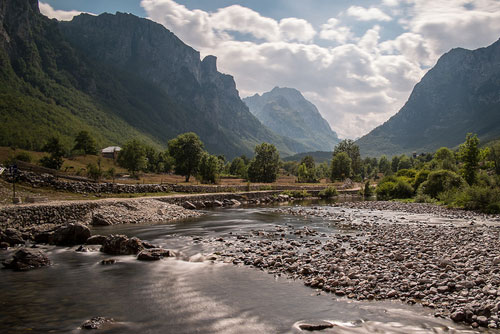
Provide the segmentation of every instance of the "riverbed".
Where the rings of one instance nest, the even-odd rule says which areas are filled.
[[[103,329],[92,332],[119,333],[301,333],[300,324],[327,321],[335,326],[321,331],[327,333],[470,333],[487,332],[487,329],[474,329],[454,323],[448,319],[436,318],[432,309],[395,300],[358,301],[305,286],[303,280],[290,278],[286,275],[231,261],[221,255],[214,261],[198,254],[224,253],[227,248],[225,241],[235,242],[239,236],[254,235],[259,232],[272,233],[278,229],[301,230],[308,229],[317,232],[307,238],[325,240],[330,234],[351,235],[356,232],[319,215],[294,215],[289,212],[279,212],[273,207],[255,207],[212,210],[200,217],[170,223],[134,225],[122,225],[94,228],[93,234],[123,234],[134,236],[177,252],[178,256],[151,263],[138,261],[132,256],[114,256],[118,263],[111,265],[100,265],[101,260],[111,257],[99,252],[75,252],[76,247],[70,248],[43,246],[52,262],[52,266],[26,272],[0,271],[0,332],[5,333],[81,333],[86,331],[79,328],[84,321],[97,316],[113,318],[114,322]],[[7,258],[15,249],[0,252],[1,259]],[[429,215],[433,223],[451,223]],[[397,218],[403,214],[387,212]],[[426,218],[421,214],[418,219]]]

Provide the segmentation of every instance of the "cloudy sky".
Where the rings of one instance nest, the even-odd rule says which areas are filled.
[[[397,112],[407,100],[413,87],[441,55],[456,47],[471,49],[488,46],[500,38],[500,0],[381,0],[375,1],[325,0],[156,0],[42,0],[39,7],[44,15],[62,20],[69,20],[80,12],[99,14],[103,12],[129,12],[161,23],[188,44],[201,52],[202,56],[217,55],[219,71],[234,75],[241,97],[266,92],[276,86],[297,88],[316,105],[335,131],[343,138],[355,138],[365,134]]]

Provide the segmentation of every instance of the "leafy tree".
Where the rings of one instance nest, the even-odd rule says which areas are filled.
[[[391,172],[392,171],[390,162],[389,161],[385,155],[382,155],[379,161],[379,166],[378,164],[379,171],[385,175],[389,175]]]
[[[500,142],[497,142],[491,146],[490,151],[489,159],[492,161],[494,166],[495,172],[498,175],[500,175]]]
[[[112,179],[113,183],[115,182],[116,172],[115,168],[113,167],[112,167],[108,169],[105,173],[106,176]]]
[[[396,173],[398,170],[400,157],[398,156],[393,156],[392,160],[391,161],[391,168],[392,172]]]
[[[235,158],[234,158],[230,165],[230,167],[229,171],[231,175],[236,175],[242,178],[246,179],[247,177],[247,167],[244,161],[241,157],[237,157]]]
[[[248,177],[251,182],[264,182],[268,183],[275,182],[277,177],[279,166],[279,154],[275,146],[271,144],[265,143],[255,146],[255,158],[251,162],[248,169]]]
[[[362,162],[360,154],[359,147],[353,140],[349,139],[345,139],[338,144],[334,149],[333,156],[337,155],[338,153],[343,152],[347,153],[347,154],[351,160],[351,170],[352,174],[357,175],[361,174],[362,170]]]
[[[90,162],[87,166],[87,176],[95,181],[97,181],[101,178],[103,174],[101,169],[98,165],[91,163]]]
[[[175,162],[174,158],[168,154],[168,150],[167,152],[160,152],[158,157],[159,161],[158,166],[157,168],[159,172],[168,173],[169,173],[173,170]]]
[[[457,167],[456,169],[455,155],[451,150],[445,147],[441,147],[443,148],[438,149],[434,155],[434,159],[436,163],[438,169],[445,169],[453,171],[456,171]]]
[[[45,167],[58,170],[62,167],[63,163],[64,150],[62,145],[60,142],[58,137],[51,137],[41,150],[50,153],[50,157],[43,157],[40,161],[41,165]]]
[[[370,181],[368,179],[365,184],[363,194],[364,197],[367,198],[371,197],[373,195],[373,191],[370,185]]]
[[[352,162],[349,156],[346,152],[339,152],[333,156],[332,162],[331,179],[334,180],[340,180],[342,181],[349,177],[351,173],[351,164]]]
[[[119,153],[117,161],[120,166],[127,169],[132,175],[136,175],[137,171],[144,170],[147,168],[146,148],[139,140],[134,139],[126,143],[125,145]]]
[[[433,198],[437,198],[438,194],[444,191],[462,187],[464,183],[464,181],[460,176],[453,172],[448,170],[439,170],[428,173],[427,180],[420,185],[420,187],[423,193],[432,197]]]
[[[298,182],[303,183],[314,183],[318,182],[318,178],[317,178],[315,165],[314,158],[311,156],[305,156],[301,161],[301,162],[298,169]]]
[[[97,145],[95,141],[90,135],[87,131],[80,131],[76,137],[75,140],[75,145],[73,148],[74,151],[78,151],[77,150],[81,151],[85,154],[90,154],[94,155],[97,154]]]
[[[412,163],[410,159],[405,155],[401,155],[399,159],[397,170],[405,169],[409,169],[412,167]]]
[[[174,158],[175,164],[175,172],[180,175],[185,176],[185,181],[189,183],[190,176],[194,174],[198,171],[198,168],[203,151],[203,143],[195,133],[189,132],[180,135],[168,142],[168,147],[170,155]]]
[[[465,143],[461,144],[458,153],[460,160],[464,163],[461,171],[464,178],[470,186],[475,182],[477,172],[479,165],[480,154],[479,145],[479,140],[475,134],[469,133],[468,132]]]
[[[216,184],[221,170],[221,165],[220,160],[217,156],[213,155],[203,152],[200,160],[199,169],[198,167],[199,172],[199,176],[202,183],[209,183]]]
[[[319,164],[316,170],[316,174],[318,179],[329,178],[330,176],[330,168],[327,162],[322,162],[324,163]]]
[[[298,162],[294,161],[286,161],[288,162],[284,162],[282,167],[289,175],[293,175],[297,176],[298,174],[298,170],[299,166]]]

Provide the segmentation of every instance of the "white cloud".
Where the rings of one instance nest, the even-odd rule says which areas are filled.
[[[285,18],[280,21],[279,26],[282,37],[286,40],[290,41],[309,42],[313,39],[316,34],[316,32],[312,25],[308,22],[306,20],[294,18]]]
[[[248,8],[238,5],[221,8],[214,12],[191,10],[173,0],[142,0],[142,5],[151,19],[162,24],[204,55],[213,54],[219,58],[218,65],[221,71],[234,75],[242,97],[264,92],[276,86],[285,86],[297,88],[318,107],[320,111],[339,135],[352,138],[361,136],[385,121],[402,107],[413,87],[422,77],[426,68],[433,65],[439,56],[453,47],[475,48],[488,45],[500,37],[500,3],[496,0],[475,0],[472,5],[466,5],[471,0],[383,0],[383,5],[394,14],[395,21],[380,9],[351,6],[343,13],[362,21],[378,21],[376,25],[369,29],[360,36],[355,36],[352,28],[343,24],[339,19],[346,16],[333,17],[320,26],[319,34],[310,23],[302,19],[284,18],[279,21],[266,17]],[[384,21],[393,24],[399,23],[405,31],[392,40],[381,40],[384,32]],[[233,32],[242,33],[244,37],[235,38]],[[315,44],[315,38],[323,39],[321,45]]]
[[[68,21],[72,20],[73,17],[81,14],[83,12],[72,10],[70,11],[56,10],[48,4],[41,2],[39,2],[39,8],[41,13],[46,16],[52,19],[54,18],[61,21]]]
[[[355,18],[361,21],[370,21],[374,20],[379,21],[390,21],[393,19],[381,10],[375,7],[366,8],[359,6],[352,6],[347,9],[346,14]]]
[[[350,40],[352,40],[355,38],[353,33],[349,27],[344,26],[340,26],[340,21],[335,18],[330,18],[326,24],[321,25],[320,38],[325,40],[329,40],[343,44]]]

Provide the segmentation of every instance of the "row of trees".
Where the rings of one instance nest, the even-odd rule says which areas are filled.
[[[494,213],[500,213],[500,171],[498,167],[500,163],[500,143],[480,149],[479,140],[476,135],[468,134],[464,143],[455,152],[445,147],[439,149],[432,155],[427,156],[425,160],[402,166],[408,168],[399,168],[401,164],[401,158],[398,165],[398,170],[394,173],[389,174],[378,183],[376,191],[378,199],[414,198],[417,202],[437,202],[451,206],[484,211]]]

